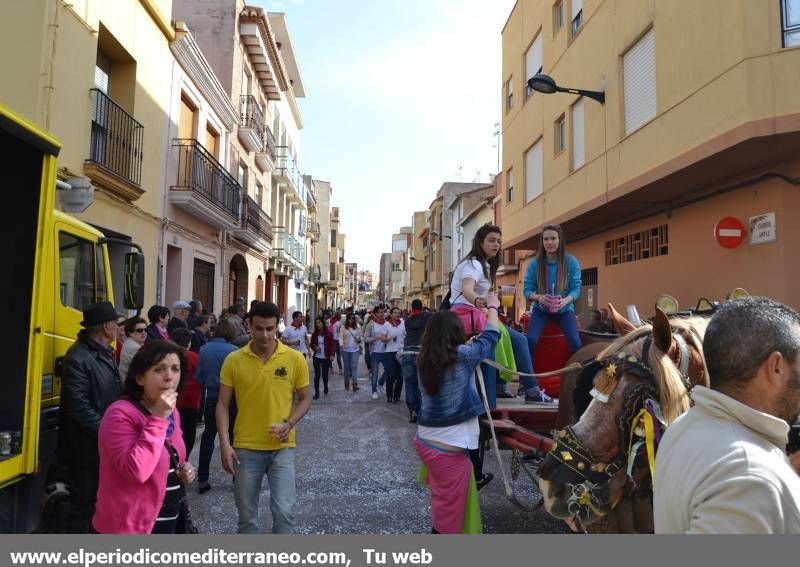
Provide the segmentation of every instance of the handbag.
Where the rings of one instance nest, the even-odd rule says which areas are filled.
[[[184,495],[179,502],[179,509],[178,516],[176,520],[175,529],[175,534],[198,534],[199,532],[195,525],[193,524],[191,512],[184,491]],[[170,464],[176,471],[179,464],[177,453],[169,442],[165,440],[165,445],[170,456]]]

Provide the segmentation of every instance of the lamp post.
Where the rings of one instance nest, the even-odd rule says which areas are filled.
[[[431,236],[439,238],[441,240],[442,238],[446,238],[452,240],[452,237],[448,235],[442,235],[435,231],[431,231]]]
[[[565,92],[573,94],[577,94],[595,100],[601,104],[605,104],[605,95],[604,91],[596,91],[563,87],[558,86],[553,78],[545,74],[539,74],[535,75],[528,80],[527,84],[532,90],[546,94],[551,94],[557,92]]]

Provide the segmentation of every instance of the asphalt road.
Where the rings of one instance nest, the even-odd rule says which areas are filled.
[[[360,378],[361,389],[355,393],[344,390],[342,375],[333,374],[330,381],[330,394],[314,401],[311,409],[297,428],[296,471],[297,493],[296,532],[312,534],[393,534],[430,533],[429,492],[416,481],[419,462],[412,443],[416,425],[408,423],[408,413],[404,403],[388,404],[382,399],[371,400],[368,378]],[[506,498],[495,458],[487,453],[484,471],[495,473],[495,479],[480,492],[485,533],[566,533],[566,527],[540,510],[533,513],[521,510]],[[237,513],[233,497],[231,477],[221,469],[218,450],[214,451],[211,469],[211,491],[199,496],[196,483],[188,488],[188,496],[194,522],[201,533],[236,533]],[[519,499],[524,503],[534,503],[539,493],[523,472],[512,484]],[[267,480],[262,485],[260,504],[262,531],[269,532],[271,524]],[[189,459],[197,466],[201,429],[198,429],[197,442]],[[504,466],[509,470],[510,452],[503,452]],[[360,366],[360,377],[368,376],[362,359]]]

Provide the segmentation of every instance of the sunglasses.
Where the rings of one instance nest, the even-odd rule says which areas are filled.
[[[141,333],[147,332],[145,331],[148,329],[144,328],[138,328],[134,329],[134,332]]]

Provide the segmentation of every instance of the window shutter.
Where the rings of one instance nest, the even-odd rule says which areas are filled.
[[[526,186],[525,190],[526,202],[531,201],[543,193],[543,153],[542,151],[543,143],[541,139],[526,153],[525,160],[525,166]]]
[[[584,127],[585,123],[584,118],[584,101],[581,97],[572,107],[572,116],[571,120],[572,132],[573,158],[573,169],[577,169],[583,166],[585,162],[585,136]]]
[[[526,54],[526,81],[536,75],[542,67],[542,34],[540,33],[534,41]]]
[[[629,134],[656,116],[657,111],[656,98],[655,37],[652,29],[625,54],[623,62],[624,81],[625,133]]]

